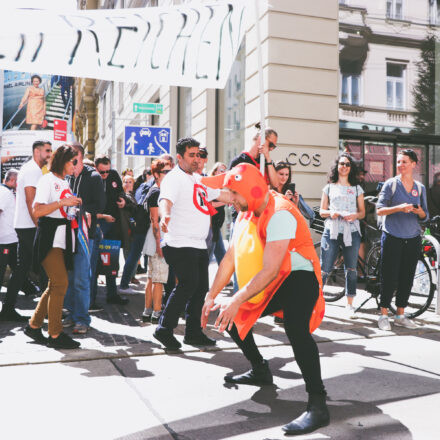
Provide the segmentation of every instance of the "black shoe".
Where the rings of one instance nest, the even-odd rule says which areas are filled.
[[[53,338],[49,336],[47,344],[48,347],[60,349],[75,349],[80,347],[80,342],[74,340],[64,332],[61,332],[57,338]]]
[[[154,311],[153,314],[151,316],[151,323],[154,324],[158,324],[161,314],[160,311],[158,315],[155,315]]]
[[[250,370],[240,375],[230,376],[225,376],[224,380],[229,383],[240,384],[245,384],[261,386],[264,385],[273,385],[273,377],[268,364],[268,360],[264,360],[260,365],[255,366]]]
[[[142,322],[147,323],[151,322],[152,315],[150,314],[142,314]]]
[[[283,427],[282,430],[288,435],[300,435],[312,432],[319,428],[329,425],[330,419],[329,412],[325,401],[327,396],[323,395],[309,395],[309,399],[306,412],[305,412],[299,417]]]
[[[116,296],[107,297],[107,303],[112,304],[114,304],[125,305],[129,303],[129,300],[118,295],[114,295]]]
[[[0,313],[0,321],[25,322],[29,320],[29,316],[23,316],[18,313],[13,309],[9,310],[2,309]]]
[[[25,334],[36,342],[40,344],[45,345],[47,344],[48,340],[42,333],[42,329],[40,328],[35,329],[27,325],[24,330]]]
[[[274,323],[277,324],[283,324],[284,322],[283,318],[277,317],[279,316],[275,316],[274,319]]]
[[[98,312],[104,310],[104,308],[95,302],[91,304],[88,311],[91,312]]]
[[[184,339],[184,343],[189,345],[202,346],[215,346],[216,344],[216,340],[208,337],[202,331],[201,333],[197,335],[185,336]]]
[[[138,265],[136,272],[136,274],[144,274],[148,271],[142,267],[143,266]]]
[[[179,341],[175,338],[173,334],[166,331],[161,331],[156,329],[152,336],[164,345],[166,349],[173,350],[177,350],[181,348],[181,345]]]

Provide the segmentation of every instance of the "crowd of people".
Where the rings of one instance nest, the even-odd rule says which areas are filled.
[[[118,243],[123,250],[124,260],[119,287],[117,283],[118,270],[106,272],[106,302],[123,306],[130,302],[125,294],[132,284],[139,284],[136,274],[144,268],[146,275],[144,311],[138,311],[141,321],[157,324],[153,335],[166,349],[175,350],[182,347],[174,332],[183,313],[185,318],[184,343],[199,346],[213,346],[217,341],[204,333],[211,312],[220,309],[214,325],[222,332],[226,330],[251,364],[251,369],[243,374],[224,377],[228,383],[261,385],[273,383],[268,361],[262,357],[252,337],[252,326],[260,316],[273,314],[281,320],[306,384],[309,401],[305,412],[282,429],[289,434],[308,433],[330,423],[317,346],[311,334],[324,317],[323,285],[334,264],[338,251],[342,249],[345,267],[347,306],[350,319],[355,317],[354,301],[357,285],[357,260],[363,235],[360,221],[365,217],[364,191],[359,181],[364,171],[348,153],[339,154],[330,170],[328,181],[322,192],[320,214],[325,220],[321,244],[321,256],[317,256],[306,217],[308,207],[294,186],[290,164],[271,160],[279,136],[274,129],[266,128],[262,141],[259,126],[251,146],[233,159],[229,167],[219,162],[207,171],[208,151],[192,138],[179,139],[176,146],[176,159],[166,154],[159,157],[136,179],[129,168],[119,175],[107,156],[96,156],[94,162],[87,161],[82,144],[63,145],[53,152],[49,141],[34,142],[32,159],[17,170],[9,170],[0,189],[0,216],[1,282],[8,264],[11,272],[0,316],[0,321],[25,322],[24,333],[36,342],[55,348],[69,349],[81,347],[75,335],[88,333],[91,323],[90,313],[102,309],[97,300],[98,278],[102,268],[100,245],[104,240]],[[382,287],[378,327],[389,331],[388,311],[393,293],[397,288],[397,313],[393,323],[413,329],[416,325],[404,315],[416,267],[417,250],[420,246],[420,223],[428,217],[425,187],[412,177],[418,158],[412,150],[402,150],[397,157],[398,175],[384,183],[377,205],[377,214],[382,217]],[[31,318],[15,311],[19,290],[28,295],[41,295]],[[233,210],[230,242],[225,246],[222,230],[228,205]],[[216,304],[216,297],[232,279],[234,294],[220,304]],[[209,261],[214,258],[220,267],[210,287],[208,272]],[[46,317],[48,324],[47,336],[42,332]],[[264,160],[264,176],[259,170],[262,156]],[[42,175],[45,164],[50,172]]]

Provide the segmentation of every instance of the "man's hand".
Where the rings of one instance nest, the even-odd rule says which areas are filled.
[[[209,292],[206,296],[204,305],[202,309],[201,320],[201,327],[205,329],[208,322],[208,318],[211,311],[217,310],[220,306],[220,304],[215,305],[215,301],[214,299],[210,297]]]
[[[124,199],[121,197],[119,197],[118,201],[116,203],[118,207],[119,208],[121,209],[125,207],[126,203],[125,199]]]
[[[67,197],[59,200],[60,205],[63,206],[76,206],[81,204],[82,203],[82,199],[74,196],[70,196],[72,197]]]
[[[411,213],[411,212],[415,211],[415,209],[412,204],[404,203],[400,205],[399,204],[400,211],[404,212],[405,213]]]
[[[221,311],[214,325],[220,332],[224,332],[225,329],[231,330],[233,326],[235,317],[238,312],[240,305],[241,304],[233,297],[228,299],[226,302],[221,305]]]
[[[88,212],[84,213],[86,214],[86,216],[87,225],[90,229],[91,225],[92,217],[90,213]]]
[[[259,155],[262,154],[264,155],[266,163],[271,161],[269,150],[268,142],[265,142],[265,144],[259,146],[258,151]]]
[[[161,258],[165,257],[163,255],[162,249],[159,245],[159,247],[157,247],[157,252],[156,252],[159,257]]]
[[[105,218],[103,219],[108,223],[112,223],[116,221],[116,220],[113,216],[105,214],[101,216],[103,217],[101,218]]]
[[[160,221],[160,227],[163,232],[166,233],[168,232],[168,225],[171,218],[171,216],[167,215],[165,216],[163,216]]]

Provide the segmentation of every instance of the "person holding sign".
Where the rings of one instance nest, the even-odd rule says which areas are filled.
[[[274,380],[267,361],[262,356],[253,338],[252,327],[260,316],[274,314],[284,318],[284,329],[293,349],[295,357],[304,379],[309,397],[307,410],[299,417],[282,428],[287,434],[298,435],[310,432],[329,424],[329,414],[326,404],[326,392],[322,381],[319,355],[316,343],[311,334],[320,324],[324,315],[324,304],[320,265],[306,221],[296,206],[275,191],[269,191],[265,180],[257,168],[250,164],[240,164],[225,174],[201,178],[201,183],[212,188],[229,188],[234,208],[239,212],[230,246],[218,269],[213,285],[206,296],[202,312],[202,328],[206,327],[210,311],[221,309],[215,323],[220,332],[227,331],[240,348],[252,367],[248,372],[234,376],[226,376],[225,381],[232,384],[271,385]],[[235,269],[240,290],[220,304],[215,303],[216,297],[230,280]]]
[[[39,220],[34,243],[34,266],[42,264],[49,278],[48,287],[42,295],[33,315],[25,329],[25,334],[37,342],[53,348],[64,349],[78,348],[80,344],[62,331],[62,311],[64,298],[68,285],[68,277],[67,270],[73,268],[73,255],[75,251],[76,231],[78,227],[76,216],[77,206],[81,204],[81,199],[72,195],[68,182],[64,179],[66,175],[72,175],[77,161],[77,151],[71,146],[63,145],[57,149],[51,160],[50,169],[51,171],[40,179],[37,185],[33,208],[33,216]],[[49,339],[44,336],[41,328],[47,315]]]

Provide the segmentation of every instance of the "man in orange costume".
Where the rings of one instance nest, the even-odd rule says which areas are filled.
[[[287,434],[296,435],[311,432],[329,423],[329,415],[326,403],[326,392],[322,381],[318,348],[311,334],[319,325],[324,315],[324,305],[320,266],[306,222],[295,205],[279,194],[268,190],[266,182],[256,167],[248,164],[240,164],[225,174],[202,178],[202,183],[211,188],[229,188],[233,205],[240,214],[235,225],[232,242],[221,263],[212,287],[206,296],[202,314],[202,327],[206,326],[210,311],[222,308],[215,324],[221,332],[227,330],[252,365],[252,369],[242,375],[224,377],[226,382],[237,384],[268,385],[274,383],[267,361],[263,359],[253,339],[252,326],[261,315],[275,314],[284,318],[284,329],[293,349],[296,361],[301,370],[309,397],[306,412],[282,428]],[[240,289],[225,303],[215,305],[215,298],[229,281],[235,269]]]

